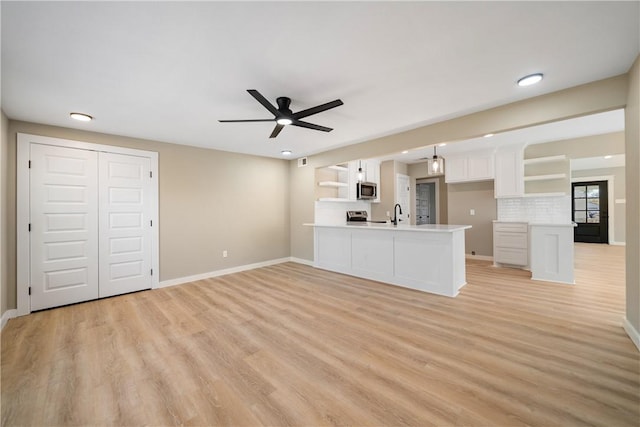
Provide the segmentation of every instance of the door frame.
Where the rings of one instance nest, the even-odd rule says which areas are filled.
[[[609,245],[616,244],[614,236],[615,221],[614,188],[614,175],[609,175],[605,176],[571,177],[571,184],[575,183],[595,181],[606,181],[608,194],[607,196],[608,210],[608,239]],[[571,192],[571,198],[573,198],[573,194]]]
[[[151,278],[152,289],[158,288],[160,271],[159,264],[159,255],[158,180],[158,153],[149,151],[50,137],[17,133],[17,162],[16,171],[17,175],[16,204],[17,215],[16,222],[17,229],[16,242],[17,252],[16,291],[18,316],[29,314],[31,310],[29,290],[30,282],[30,241],[29,237],[30,207],[29,201],[30,181],[29,167],[30,145],[32,143],[102,152],[121,154],[149,158],[151,162],[152,179],[150,203],[152,210],[151,219],[156,226],[152,227],[151,238],[151,264],[154,273]]]

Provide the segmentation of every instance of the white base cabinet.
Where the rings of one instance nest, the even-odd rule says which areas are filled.
[[[529,264],[528,251],[529,242],[528,239],[528,223],[524,222],[507,222],[493,221],[493,243],[494,265],[499,266],[503,264],[524,267]]]
[[[471,226],[430,225],[394,227],[390,225],[371,226],[345,225],[316,225],[315,230],[314,266],[319,268],[445,296],[454,297],[458,294],[460,288],[466,284],[465,261],[465,241],[464,230]]]
[[[574,224],[532,224],[530,228],[531,230],[531,265],[532,279],[536,280],[557,282],[570,284],[574,284]]]

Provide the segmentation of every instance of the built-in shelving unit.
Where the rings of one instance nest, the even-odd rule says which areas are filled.
[[[349,201],[353,199],[350,193],[350,172],[349,164],[345,163],[323,167],[316,170],[316,198],[320,201],[329,201],[334,202],[345,201]]]
[[[566,155],[558,155],[554,156],[550,156],[535,158],[525,159],[524,161],[524,165],[538,164],[543,163],[550,163],[555,162],[564,161],[568,158],[567,157]]]
[[[534,175],[526,176],[525,175],[524,180],[525,182],[534,181],[542,181],[560,179],[564,179],[567,177],[567,173],[559,173],[557,174]]]
[[[524,167],[524,180],[525,186],[524,197],[549,197],[566,195],[569,191],[570,183],[570,172],[569,161],[566,155],[562,154],[529,158],[525,158],[523,163]]]
[[[344,182],[332,181],[320,181],[322,182],[318,182],[318,186],[325,187],[348,187],[348,183]]]

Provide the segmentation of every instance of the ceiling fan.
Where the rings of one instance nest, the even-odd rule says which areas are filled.
[[[257,119],[235,120],[219,120],[219,122],[268,122],[275,121],[276,125],[269,138],[275,138],[281,131],[285,125],[291,125],[320,131],[329,132],[334,129],[299,120],[300,119],[343,105],[343,102],[339,99],[320,105],[293,113],[289,107],[292,99],[285,97],[277,97],[278,109],[273,105],[262,95],[256,89],[250,89],[246,91],[251,95],[270,112],[275,116],[271,119]]]

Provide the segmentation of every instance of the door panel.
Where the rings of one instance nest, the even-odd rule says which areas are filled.
[[[574,230],[574,242],[599,243],[608,243],[608,200],[607,181],[593,181],[591,182],[577,182],[572,184],[572,219],[578,225]]]
[[[416,225],[429,224],[436,224],[435,199],[435,183],[430,182],[428,183],[420,183],[416,184]]]
[[[100,297],[104,297],[151,288],[151,226],[150,221],[152,212],[149,200],[152,191],[150,175],[151,162],[149,158],[107,153],[100,153],[99,159],[100,202]]]
[[[31,310],[38,310],[98,298],[98,214],[97,153],[92,151],[35,144],[30,144],[31,167],[30,172],[30,242]]]
[[[401,174],[396,174],[396,203],[400,204],[403,213],[398,215],[398,219],[401,220],[404,225],[409,225],[410,199],[410,193],[409,184],[410,180],[409,176]]]

